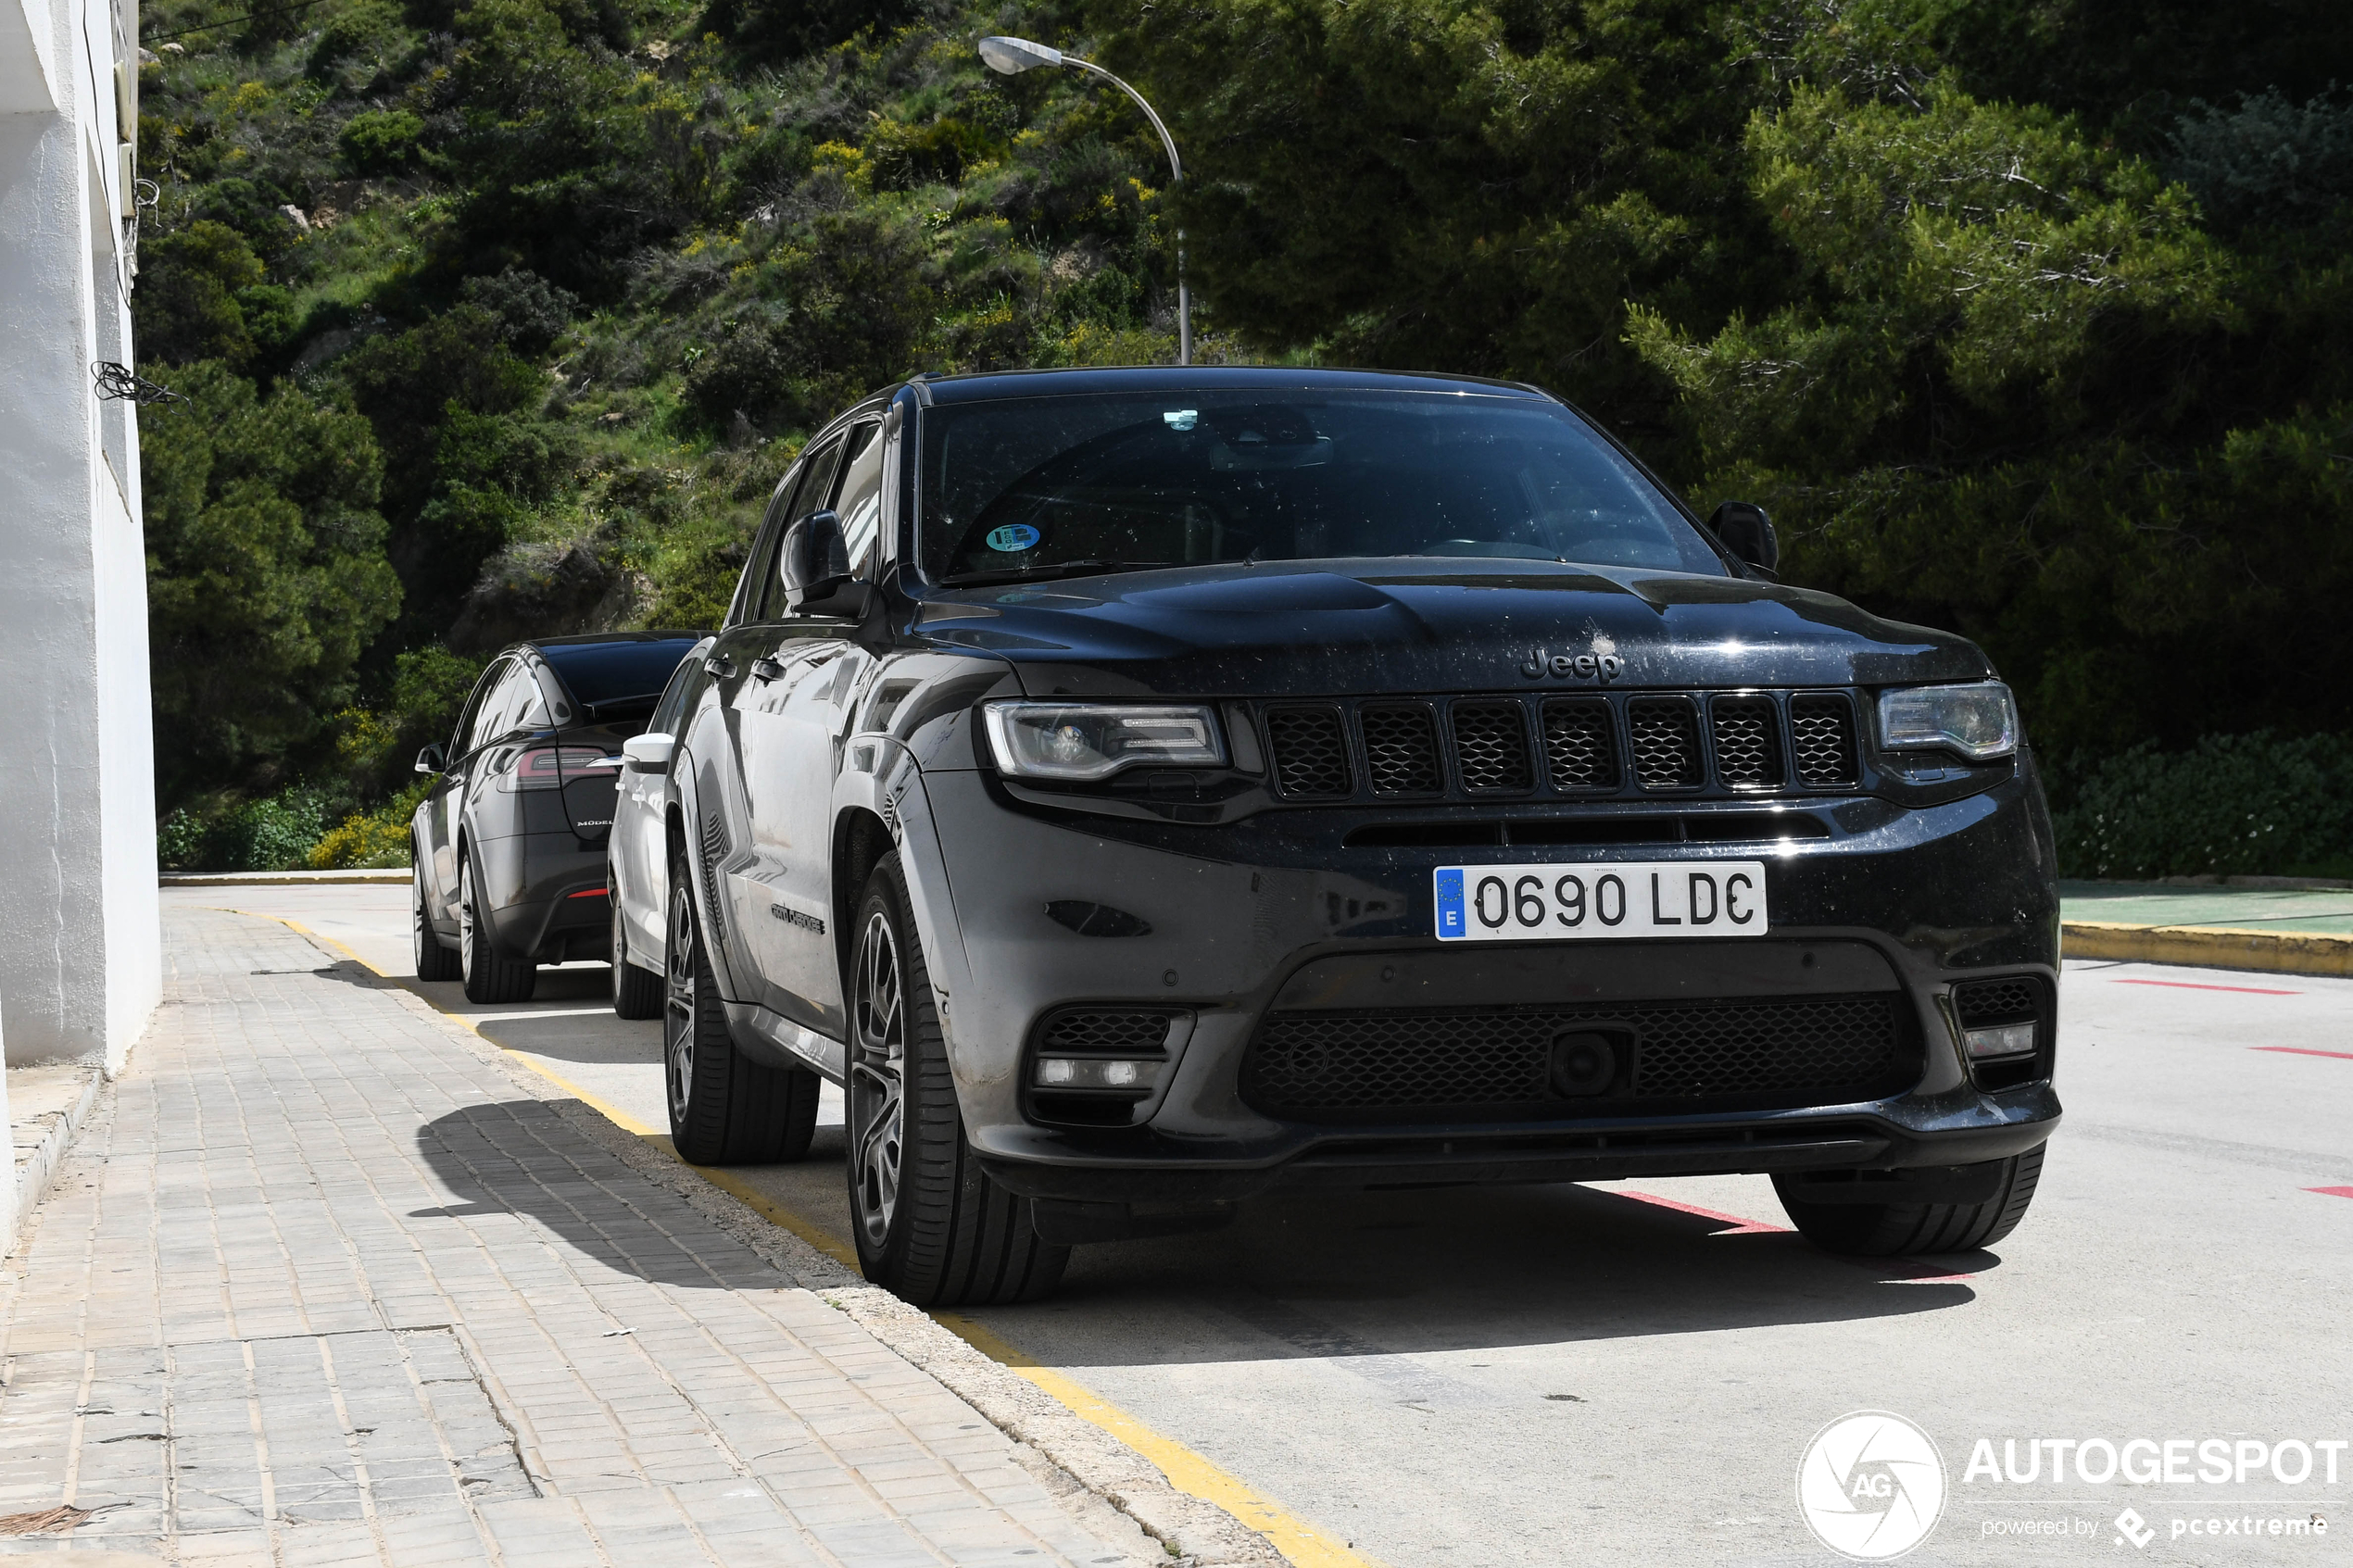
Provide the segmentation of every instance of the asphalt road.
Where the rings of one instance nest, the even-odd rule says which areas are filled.
[[[1824,1256],[1788,1231],[1768,1180],[1734,1177],[1265,1200],[1215,1236],[1082,1248],[1055,1301],[975,1314],[985,1326],[1390,1568],[1438,1565],[1835,1562],[1807,1531],[1795,1495],[1799,1459],[1825,1424],[1861,1409],[1900,1413],[1934,1439],[1949,1479],[1942,1522],[1908,1562],[2353,1563],[2353,1449],[2316,1449],[2309,1480],[2292,1485],[2297,1445],[2353,1438],[2353,982],[2145,966],[2070,963],[2062,997],[2061,1091],[2069,1109],[2032,1212],[2013,1237],[1988,1251],[1881,1266]],[[472,1010],[451,984],[420,987],[434,1002],[596,1095],[661,1126],[657,1025],[622,1023],[602,1009],[607,971],[585,964],[547,972],[532,1005]],[[405,889],[171,889],[164,897],[288,917],[346,943],[386,973],[409,972]],[[837,1096],[809,1163],[737,1173],[820,1229],[846,1236]],[[2178,1483],[2052,1482],[2046,1439],[2127,1443],[2177,1441]],[[1973,1456],[1984,1456],[2041,1459],[2035,1481],[1988,1480]],[[2259,1443],[2265,1457],[2220,1485],[2196,1479],[2213,1451],[2234,1462]],[[2271,1535],[2271,1526],[2319,1515],[2327,1534]]]

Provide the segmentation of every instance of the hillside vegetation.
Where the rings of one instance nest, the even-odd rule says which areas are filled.
[[[758,508],[807,432],[852,397],[906,372],[1170,358],[1174,229],[1189,232],[1202,358],[1424,367],[1541,382],[1620,431],[1704,509],[1730,495],[1766,504],[1784,529],[1787,577],[1980,638],[2016,686],[2064,789],[2138,745],[2179,754],[2208,734],[2314,735],[2353,729],[2353,7],[2296,0],[2237,7],[2094,0],[1089,0],[989,6],[937,0],[164,0],[146,8],[140,165],[163,192],[144,227],[135,309],[144,372],[187,396],[144,420],[159,766],[168,856],[185,860],[398,858],[408,757],[441,729],[482,657],[522,632],[708,623],[719,614]],[[1074,73],[988,74],[972,47],[984,31],[1015,31],[1100,57],[1154,98],[1186,151],[1182,191],[1130,105]]]

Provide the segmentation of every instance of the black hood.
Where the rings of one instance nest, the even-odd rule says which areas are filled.
[[[1493,690],[1521,685],[1645,687],[1867,685],[1977,679],[1993,673],[1984,655],[1965,638],[1880,619],[1826,594],[1743,579],[1522,560],[1468,562],[1416,557],[1199,567],[1050,583],[930,591],[916,616],[921,633],[942,644],[993,652],[1012,661],[1031,695],[1294,696]],[[1593,655],[1593,675],[1527,671],[1538,659]]]

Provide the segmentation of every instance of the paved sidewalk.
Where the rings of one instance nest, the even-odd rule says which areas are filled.
[[[2155,927],[2258,930],[2287,934],[2353,935],[2353,890],[2185,886],[2181,884],[2066,882],[2060,884],[2064,920]]]
[[[274,922],[213,910],[169,912],[167,1001],[111,1098],[87,1128],[0,1283],[0,1516],[67,1506],[88,1511],[69,1539],[195,1563],[593,1564],[1088,1565],[1148,1562],[1142,1537],[1089,1528],[1036,1480],[1013,1441],[956,1396],[666,1189],[637,1174],[414,1000],[365,979]]]

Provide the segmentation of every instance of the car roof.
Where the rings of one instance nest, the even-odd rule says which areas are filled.
[[[1272,388],[1466,394],[1551,402],[1550,395],[1524,383],[1460,375],[1344,369],[1251,366],[1139,366],[923,375],[909,383],[925,401],[938,404],[1075,394]]]
[[[691,642],[711,634],[709,631],[690,629],[666,629],[636,632],[620,632],[575,634],[524,639],[515,646],[535,649],[547,653],[571,647],[632,643],[683,641]]]

